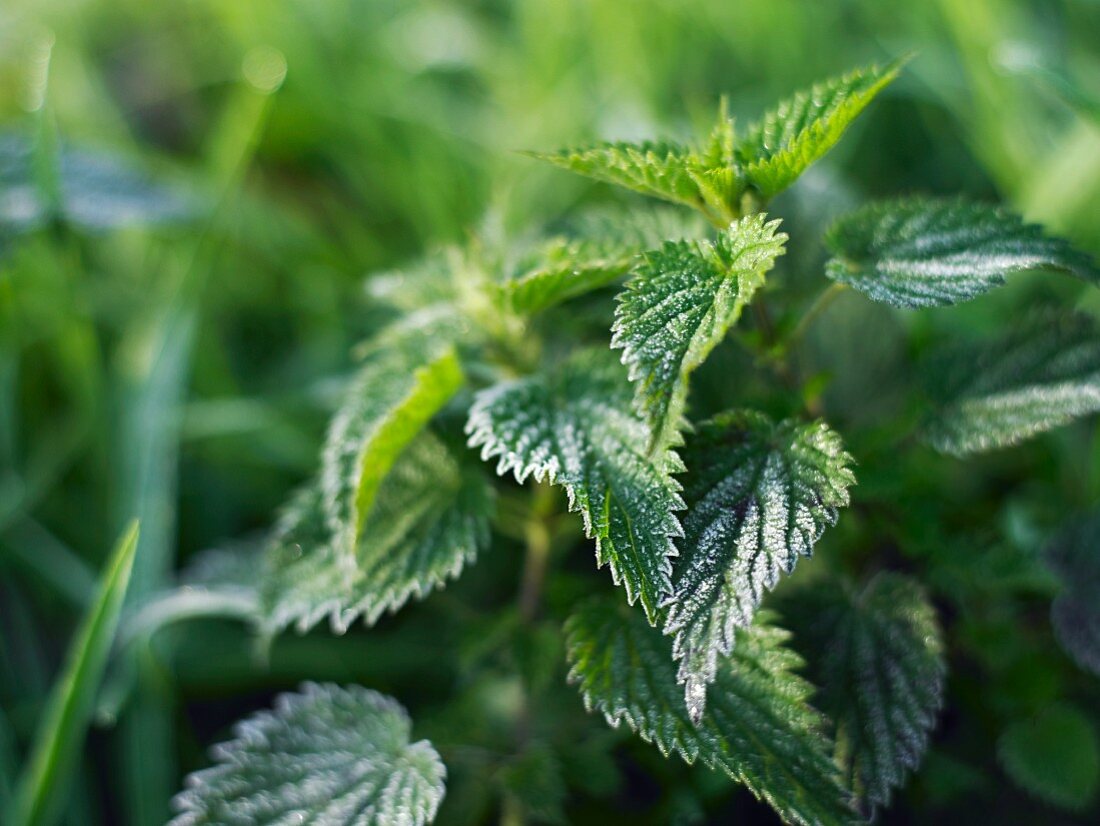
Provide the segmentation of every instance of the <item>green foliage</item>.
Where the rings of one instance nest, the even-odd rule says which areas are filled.
[[[1071,810],[1081,810],[1089,805],[1100,786],[1100,747],[1094,727],[1087,717],[1074,707],[1064,704],[1055,704],[1045,708],[1032,718],[1014,722],[1003,732],[997,743],[997,754],[1007,774],[1019,785],[1032,794],[1056,806]]]
[[[897,77],[904,61],[897,61],[884,67],[870,66],[819,83],[785,100],[750,127],[744,140],[736,146],[735,155],[743,166],[745,178],[767,199],[787,188],[809,167],[835,145],[849,125],[878,94]]]
[[[813,679],[824,688],[817,702],[836,726],[837,757],[845,772],[847,781],[868,813],[888,804],[892,793],[921,762],[943,701],[945,665],[942,639],[934,611],[921,587],[909,578],[885,572],[858,589],[847,582],[828,581],[794,592],[785,603],[785,614],[808,661]]]
[[[834,256],[825,267],[828,277],[840,283],[850,285],[872,299],[904,308],[950,305],[971,299],[1004,283],[1006,275],[1023,270],[1059,269],[1093,282],[1100,281],[1100,272],[1088,257],[1061,239],[1047,237],[1040,226],[1025,223],[1017,216],[997,206],[973,203],[962,199],[912,198],[869,204],[838,220],[828,232],[824,241]]]
[[[848,486],[856,481],[838,436],[823,423],[805,424],[790,420],[776,424],[755,411],[738,411],[720,415],[699,425],[682,451],[686,465],[684,535],[677,543],[681,553],[674,567],[672,591],[665,600],[668,610],[665,632],[674,635],[673,655],[679,662],[678,681],[684,684],[685,699],[692,719],[700,719],[705,708],[707,685],[715,679],[719,661],[732,650],[738,629],[748,627],[765,592],[775,586],[781,573],[791,573],[800,556],[809,556],[826,526],[836,523],[838,508],[849,504]]]
[[[236,738],[215,748],[216,765],[189,776],[186,789],[176,797],[174,826],[196,826],[200,824],[274,824],[292,820],[323,824],[355,823],[364,826],[418,826],[432,821],[444,795],[445,767],[429,741],[410,742],[411,722],[405,710],[392,699],[370,690],[306,683],[299,693],[280,695],[273,712],[262,712],[236,726]]]
[[[133,521],[121,536],[107,563],[95,597],[70,646],[65,669],[58,679],[49,699],[24,772],[16,787],[11,811],[5,815],[5,821],[20,826],[38,826],[56,821],[61,804],[61,795],[67,793],[75,760],[92,719],[95,702],[113,643],[134,563],[139,534],[138,524]]]
[[[571,509],[582,514],[586,534],[596,541],[597,565],[609,565],[614,581],[625,588],[629,604],[640,601],[650,622],[656,622],[659,599],[670,587],[671,558],[676,552],[672,539],[681,532],[674,511],[683,508],[678,485],[669,473],[678,468],[678,459],[671,451],[655,457],[649,456],[650,430],[631,412],[629,384],[608,353],[590,351],[581,353],[549,374],[501,384],[479,393],[471,408],[467,428],[471,447],[480,447],[483,460],[497,459],[497,474],[512,472],[520,484],[530,476],[565,487]]]
[[[764,622],[738,630],[732,656],[722,659],[706,713],[692,721],[683,704],[668,639],[648,626],[640,615],[600,600],[581,606],[566,623],[571,680],[578,684],[588,709],[600,711],[614,727],[625,724],[666,755],[674,753],[690,764],[697,760],[725,772],[771,804],[787,822],[806,824],[845,823],[855,821],[829,755],[831,744],[822,732],[822,720],[807,702],[811,687],[793,672],[801,663],[798,657],[782,646],[788,634]]]
[[[1100,550],[1100,515],[1093,514],[1088,517],[1075,520],[1063,528],[1044,550],[1044,558],[1060,581],[1061,591],[1051,603],[1051,621],[1058,641],[1080,666],[1100,676]]]
[[[649,421],[656,450],[677,441],[690,373],[705,360],[746,306],[783,249],[787,235],[776,232],[779,221],[768,222],[762,213],[739,220],[718,235],[716,242],[669,242],[647,255],[620,294],[612,332],[611,347],[623,349],[622,359],[635,386],[635,408]]]
[[[977,347],[955,348],[934,362],[928,370],[937,407],[922,436],[937,450],[958,456],[1009,446],[1100,409],[1100,326],[1089,316],[1067,314],[1064,318],[1035,317],[1005,336]]]

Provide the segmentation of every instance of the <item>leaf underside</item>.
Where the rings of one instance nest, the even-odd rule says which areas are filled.
[[[1062,589],[1052,603],[1051,618],[1056,637],[1060,644],[1081,667],[1100,677],[1100,513],[1073,521],[1058,534],[1043,551],[1044,559],[1060,581]]]
[[[790,594],[783,607],[799,648],[809,661],[811,678],[822,688],[818,702],[823,711],[835,722],[838,755],[848,782],[868,814],[888,803],[893,791],[922,760],[943,699],[946,669],[941,636],[934,610],[917,583],[901,575],[886,573],[878,575],[859,591],[846,582],[828,580]]]
[[[382,483],[354,553],[350,558],[334,547],[328,532],[320,488],[316,483],[302,490],[288,506],[268,551],[260,588],[260,625],[270,634],[291,625],[304,632],[327,617],[334,630],[342,631],[360,616],[371,626],[387,611],[394,612],[412,597],[420,598],[454,578],[487,546],[493,501],[492,489],[479,466],[464,455],[457,455],[430,432],[423,433],[403,453]]]
[[[310,823],[319,826],[418,826],[432,821],[444,794],[446,769],[429,741],[410,742],[411,721],[403,708],[393,699],[363,688],[306,683],[298,693],[279,695],[273,712],[262,712],[235,726],[235,739],[214,748],[215,765],[188,776],[185,789],[172,802],[178,813],[171,826],[215,824],[222,826],[258,826],[262,824]]]
[[[870,66],[818,83],[782,102],[749,129],[745,139],[737,145],[736,155],[744,170],[745,178],[767,199],[790,186],[807,168],[823,156],[840,138],[849,125],[878,94],[897,77],[903,62],[896,61],[884,67]]]
[[[665,757],[674,752],[690,764],[698,760],[746,785],[756,796],[768,802],[786,822],[803,824],[834,824],[855,821],[831,757],[832,745],[821,730],[823,720],[806,702],[812,688],[793,672],[802,661],[783,645],[787,633],[766,623],[739,630],[733,654],[721,662],[708,710],[696,724],[688,716],[677,681],[668,638],[646,624],[640,613],[596,599],[579,608],[566,623],[570,680],[578,685],[587,709],[601,711],[613,728],[624,722],[645,740],[656,745]]]
[[[834,257],[826,265],[827,277],[857,289],[871,299],[906,309],[954,304],[971,299],[1003,284],[1008,274],[1043,268],[1061,270],[1094,283],[1100,281],[1100,272],[1087,256],[1062,239],[1047,237],[1038,225],[1024,223],[1019,217],[999,207],[960,199],[909,198],[867,205],[835,223],[824,239]]]
[[[739,220],[719,234],[715,242],[667,242],[660,249],[647,253],[618,297],[611,347],[623,349],[622,359],[635,386],[635,409],[648,420],[656,448],[676,443],[681,424],[689,374],[702,363],[736,320],[782,251],[787,235],[776,232],[779,222],[759,213]]]
[[[464,380],[454,347],[447,338],[434,336],[431,329],[389,337],[385,332],[378,337],[386,340],[371,350],[331,423],[322,454],[321,489],[325,512],[335,551],[350,558],[354,553],[362,528],[381,483],[401,452],[458,390]]]
[[[808,556],[827,525],[835,524],[838,508],[849,504],[848,487],[856,481],[839,437],[823,423],[804,424],[789,420],[776,424],[761,413],[737,410],[701,424],[688,440],[682,452],[687,470],[684,495],[688,508],[683,518],[684,534],[673,572],[673,591],[666,601],[668,612],[664,633],[674,635],[673,652],[679,663],[677,679],[684,684],[685,700],[693,719],[704,713],[707,685],[713,681],[721,658],[731,652],[738,629],[749,625],[765,592],[775,586],[782,573],[790,573],[801,556]]]
[[[1067,424],[1076,418],[1100,411],[1100,328],[1094,320],[1081,314],[1064,317],[1038,317],[1001,339],[975,348],[957,349],[934,361],[927,372],[940,407],[924,428],[923,439],[940,451],[958,456],[1013,445],[1039,433]]]
[[[677,457],[671,452],[653,459],[649,455],[650,430],[630,410],[630,386],[622,369],[608,351],[583,351],[552,372],[497,385],[477,393],[467,425],[470,447],[480,447],[483,460],[497,457],[497,474],[512,472],[519,483],[531,476],[565,487],[571,508],[582,515],[587,536],[595,540],[598,566],[609,565],[614,581],[624,587],[630,604],[640,600],[651,622],[656,621],[660,596],[669,590],[670,558],[676,553],[672,538],[681,532],[674,512],[684,507],[671,473],[680,468]]]

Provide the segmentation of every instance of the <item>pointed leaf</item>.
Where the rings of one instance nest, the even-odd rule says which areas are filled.
[[[836,724],[837,751],[848,782],[868,813],[888,803],[892,793],[919,764],[928,746],[929,735],[942,705],[946,669],[941,635],[933,608],[917,583],[901,575],[886,573],[873,578],[861,591],[844,582],[827,580],[789,595],[783,605],[798,646],[810,664],[810,675],[821,688],[818,704]]]
[[[1062,589],[1052,603],[1051,618],[1056,637],[1061,645],[1081,667],[1100,677],[1100,514],[1095,513],[1088,517],[1075,520],[1065,527],[1044,550],[1043,557],[1061,583]]]
[[[398,334],[381,336],[384,340],[371,350],[330,426],[322,457],[321,486],[328,525],[337,553],[352,556],[379,486],[399,454],[458,390],[464,380],[455,350],[446,337],[437,337],[432,330],[403,330]]]
[[[344,630],[360,615],[368,625],[374,624],[384,612],[398,610],[412,595],[421,598],[454,577],[488,544],[488,522],[492,507],[492,492],[480,466],[464,457],[458,457],[431,433],[424,433],[405,450],[380,486],[353,557],[347,557],[334,547],[327,527],[320,489],[315,484],[304,489],[289,506],[272,542],[261,581],[261,623],[269,633],[293,624],[303,632],[327,616],[335,630]]]
[[[937,450],[959,456],[1016,444],[1036,434],[1064,425],[1076,418],[1100,411],[1100,328],[1094,320],[1081,314],[1061,318],[1039,317],[1003,338],[978,347],[954,350],[934,363],[929,371],[940,408],[925,428],[923,438]]]
[[[1100,746],[1095,729],[1087,717],[1074,707],[1063,703],[1050,704],[1033,718],[1012,723],[997,741],[997,754],[1006,772],[1019,786],[1039,798],[1061,808],[1076,811],[1087,809],[1096,796],[1100,781]]]
[[[12,810],[4,820],[20,826],[32,826],[53,822],[64,798],[72,769],[90,725],[95,701],[115,636],[136,553],[139,531],[135,520],[128,527],[119,540],[107,563],[95,598],[76,633],[68,651],[65,667],[52,689],[35,737],[24,772],[16,788]]]
[[[840,138],[848,126],[879,93],[898,76],[903,62],[896,61],[884,67],[872,66],[855,70],[845,75],[820,82],[784,101],[751,127],[746,137],[737,147],[738,159],[744,167],[746,179],[767,199],[788,187],[810,166],[824,155]]]
[[[681,531],[673,512],[683,506],[671,472],[679,467],[674,453],[652,459],[647,452],[651,432],[630,410],[630,389],[622,370],[605,351],[585,351],[548,375],[539,375],[494,386],[479,393],[471,409],[467,429],[470,447],[480,447],[483,460],[498,456],[497,473],[512,471],[520,483],[530,476],[564,486],[572,509],[582,514],[587,535],[595,540],[598,566],[609,565],[615,583],[624,585],[629,603],[640,600],[651,622],[656,621],[658,600],[669,587],[670,557],[676,553],[671,539]]]
[[[237,826],[307,822],[319,826],[419,826],[433,821],[444,792],[446,769],[429,741],[410,742],[411,722],[405,710],[393,699],[363,688],[306,683],[298,693],[279,695],[273,712],[262,712],[236,725],[236,738],[213,749],[216,765],[188,776],[185,789],[172,801],[178,813],[172,826],[224,825]]]
[[[849,503],[848,485],[854,484],[850,458],[837,435],[823,423],[772,422],[760,412],[730,412],[700,425],[685,446],[685,498],[689,507],[683,519],[684,538],[676,543],[682,552],[673,569],[673,592],[666,600],[668,611],[664,632],[674,635],[673,655],[679,662],[678,681],[684,684],[685,701],[692,718],[700,717],[706,704],[707,685],[714,680],[720,661],[733,647],[737,629],[748,626],[766,590],[775,587],[781,573],[791,573],[800,556],[809,556],[825,528],[837,520],[837,509]]]
[[[1019,217],[999,207],[956,199],[913,198],[869,204],[837,221],[824,238],[834,257],[827,263],[826,274],[835,281],[852,286],[874,300],[905,308],[951,305],[965,301],[1003,284],[1009,273],[1037,269],[1058,269],[1097,283],[1100,279],[1100,272],[1088,257],[1063,240],[1045,236],[1040,226],[1024,223]]]
[[[767,221],[764,214],[754,214],[734,223],[713,242],[668,242],[658,250],[648,253],[620,295],[613,330],[612,347],[623,349],[622,360],[635,384],[635,408],[648,420],[653,431],[654,445],[659,448],[676,441],[687,392],[687,378],[708,356],[740,314],[783,249],[787,236],[776,231],[780,221]]]
[[[638,613],[597,599],[581,607],[566,623],[571,681],[578,684],[588,710],[600,710],[614,728],[624,722],[644,739],[655,744],[665,756],[675,753],[690,764],[698,760],[744,784],[759,798],[766,800],[786,822],[805,824],[849,823],[855,820],[830,757],[832,745],[821,731],[822,719],[806,702],[812,688],[793,672],[802,662],[783,645],[787,632],[763,624],[740,630],[732,656],[721,661],[709,708],[697,724],[688,717],[677,682],[668,638],[647,625]]]

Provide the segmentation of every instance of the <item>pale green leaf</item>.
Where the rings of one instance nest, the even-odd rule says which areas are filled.
[[[1051,620],[1058,641],[1080,666],[1100,677],[1100,514],[1094,513],[1088,517],[1075,520],[1060,531],[1044,550],[1043,557],[1060,581],[1061,590],[1051,605]]]
[[[328,525],[336,554],[352,555],[381,482],[401,452],[458,390],[464,380],[456,352],[448,337],[437,335],[436,327],[404,329],[397,333],[382,333],[382,340],[369,352],[330,425],[322,456],[321,487]]]
[[[950,305],[968,300],[1003,284],[1009,273],[1037,269],[1058,269],[1093,282],[1100,281],[1100,272],[1088,257],[1063,240],[1046,236],[1038,225],[1026,224],[1017,216],[997,206],[957,199],[910,198],[867,205],[835,222],[824,240],[834,256],[825,267],[829,278],[856,288],[871,299],[904,308]]]
[[[613,328],[612,347],[623,349],[622,360],[635,384],[635,406],[651,425],[655,448],[676,442],[686,397],[688,376],[722,339],[750,299],[779,255],[788,236],[776,232],[779,220],[768,221],[763,214],[754,214],[733,223],[712,242],[670,241],[657,250],[647,253],[620,295]]]
[[[271,824],[309,823],[318,826],[416,826],[432,822],[445,792],[446,769],[432,745],[426,740],[410,742],[411,722],[405,710],[395,700],[365,688],[306,683],[298,693],[279,695],[273,712],[261,712],[235,726],[235,739],[214,747],[215,765],[188,776],[185,789],[172,801],[177,812],[172,826],[261,826]]]
[[[868,813],[888,803],[894,788],[901,786],[908,772],[916,769],[923,757],[943,699],[946,669],[942,639],[934,610],[918,583],[899,574],[883,573],[858,590],[847,582],[826,580],[788,594],[783,608],[798,645],[810,664],[810,675],[821,688],[818,704],[836,725],[837,754],[849,784]]]
[[[268,552],[265,569],[260,578],[260,623],[269,633],[293,624],[302,632],[327,617],[335,630],[345,630],[358,616],[371,625],[386,611],[396,611],[411,597],[421,598],[454,577],[487,545],[493,495],[482,468],[464,454],[459,456],[428,431],[420,435],[401,455],[380,486],[352,557],[333,547],[320,490],[316,483],[300,491],[284,514]]]
[[[72,770],[91,722],[96,697],[115,637],[121,611],[133,567],[139,532],[136,520],[123,533],[109,559],[101,579],[98,590],[71,643],[64,668],[51,691],[22,776],[16,786],[12,808],[3,821],[14,826],[40,826],[54,821],[65,798]]]
[[[738,144],[736,153],[746,178],[767,199],[788,187],[811,165],[823,156],[840,138],[845,130],[882,89],[898,76],[902,63],[894,62],[885,67],[871,66],[853,71],[846,75],[821,82],[782,102],[749,129],[745,139]]]
[[[667,756],[674,752],[690,764],[698,760],[746,785],[759,798],[766,800],[786,822],[804,824],[852,823],[855,819],[831,758],[832,744],[822,732],[823,719],[807,704],[812,687],[793,672],[802,661],[784,645],[787,633],[766,623],[739,630],[732,656],[721,659],[709,706],[697,724],[689,718],[677,681],[668,638],[647,625],[639,613],[598,599],[582,606],[566,623],[571,682],[578,684],[587,708],[602,712],[612,727],[624,723]]]
[[[1074,707],[1062,702],[1047,707],[1032,718],[1015,722],[1006,728],[997,743],[997,754],[1007,774],[1021,787],[1035,796],[1056,806],[1073,811],[1086,809],[1095,798],[1100,782],[1100,749],[1095,728],[1087,717]]]
[[[684,213],[669,208],[623,210],[595,210],[582,214],[568,233],[543,240],[527,250],[512,267],[512,275],[492,285],[497,301],[510,310],[525,314],[532,314],[611,283],[626,273],[640,253],[658,245],[668,238],[687,238],[700,236],[699,223],[684,219]]]
[[[504,383],[479,392],[471,409],[467,426],[470,446],[480,447],[483,460],[498,457],[497,472],[503,475],[511,470],[520,483],[530,476],[564,486],[572,509],[582,514],[587,536],[595,540],[598,566],[609,565],[615,582],[624,586],[630,604],[640,600],[651,622],[656,622],[659,597],[669,589],[670,557],[676,554],[672,538],[681,532],[674,512],[683,506],[672,472],[680,466],[672,452],[652,459],[649,454],[650,430],[630,410],[630,386],[622,369],[606,351],[584,351],[552,372]]]
[[[1062,318],[1040,317],[1001,338],[978,347],[955,350],[937,361],[928,372],[940,407],[925,429],[923,436],[935,449],[958,456],[1012,445],[1083,416],[1100,411],[1100,328],[1092,318],[1081,315],[1070,315]]]
[[[733,647],[737,630],[749,625],[766,591],[774,587],[782,573],[790,573],[801,556],[808,556],[827,525],[835,524],[838,508],[849,504],[848,487],[855,482],[850,458],[836,433],[821,422],[806,424],[788,420],[777,424],[761,413],[737,410],[701,424],[689,438],[682,453],[688,471],[683,477],[688,508],[683,518],[684,538],[676,543],[681,551],[673,569],[673,591],[665,601],[668,611],[664,632],[674,635],[673,655],[679,662],[678,681],[684,684],[686,706],[694,719],[702,715],[709,685],[714,679],[721,660]]]

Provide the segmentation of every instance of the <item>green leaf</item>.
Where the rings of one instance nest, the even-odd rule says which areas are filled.
[[[840,138],[848,126],[878,94],[898,76],[904,61],[895,61],[882,68],[872,66],[856,70],[846,75],[821,82],[782,102],[750,128],[745,138],[736,147],[737,160],[743,165],[745,177],[767,199],[790,186],[805,170],[824,155]]]
[[[957,304],[1000,286],[1010,273],[1038,269],[1058,269],[1093,282],[1100,281],[1100,272],[1088,257],[1063,240],[1045,236],[1040,226],[1024,223],[1019,217],[999,207],[958,199],[909,198],[867,205],[835,222],[824,239],[833,256],[825,268],[829,279],[852,286],[872,299],[904,309]]]
[[[668,241],[660,249],[648,253],[618,298],[611,347],[623,349],[622,360],[635,384],[635,407],[650,423],[656,449],[676,441],[686,397],[688,376],[723,338],[783,250],[787,235],[776,232],[779,222],[759,213],[743,218],[719,234],[715,242]]]
[[[640,143],[612,142],[585,148],[567,149],[552,153],[532,153],[534,157],[597,180],[617,185],[661,199],[702,209],[705,203],[696,179],[699,172],[703,171],[700,159],[690,148],[670,142],[647,142]]]
[[[125,530],[110,557],[101,579],[97,594],[74,637],[67,654],[65,668],[54,685],[38,728],[24,772],[15,790],[13,809],[5,820],[16,826],[33,826],[53,822],[65,795],[73,766],[91,721],[95,700],[115,637],[120,614],[132,571],[139,534],[138,524],[134,520]]]
[[[1007,774],[1021,787],[1042,800],[1064,809],[1085,810],[1095,797],[1100,780],[1100,748],[1095,730],[1087,717],[1069,704],[1056,703],[1049,706],[1029,720],[1017,721],[1007,727],[997,742],[997,754]]]
[[[434,326],[426,329],[405,329],[396,334],[384,332],[367,357],[330,426],[322,457],[321,486],[327,519],[337,554],[353,555],[366,518],[383,479],[405,447],[458,390],[464,380],[455,349],[447,337],[437,336]]]
[[[334,546],[328,532],[322,492],[315,483],[301,491],[284,514],[268,553],[260,591],[261,625],[270,633],[293,624],[303,632],[328,616],[333,629],[342,631],[360,616],[371,626],[387,611],[397,611],[412,595],[421,598],[454,577],[488,544],[489,520],[493,504],[492,490],[479,464],[457,455],[429,432],[425,432],[405,450],[381,485],[353,556],[349,558]]]
[[[925,427],[923,438],[939,451],[959,456],[1016,444],[1034,435],[1064,425],[1074,419],[1100,410],[1100,329],[1092,318],[1074,314],[1062,318],[1038,317],[1004,337],[975,348],[957,349],[936,360],[929,370],[940,408]]]
[[[1100,676],[1100,514],[1094,513],[1090,517],[1073,520],[1044,548],[1043,557],[1063,587],[1051,605],[1051,619],[1055,634],[1060,644],[1082,668]]]
[[[845,771],[846,780],[868,812],[888,804],[894,788],[902,784],[907,773],[919,766],[943,701],[946,668],[941,635],[933,608],[920,586],[908,577],[884,572],[858,590],[847,582],[826,580],[788,594],[783,606],[799,648],[810,663],[810,676],[821,689],[818,705],[835,722],[838,758]]]
[[[445,792],[446,769],[429,741],[410,742],[411,722],[405,710],[395,700],[365,688],[306,683],[298,693],[279,695],[273,712],[262,712],[236,725],[236,739],[217,746],[212,752],[217,764],[188,776],[185,789],[172,801],[178,813],[172,826],[226,825],[257,826],[263,824],[308,823],[324,826],[353,823],[363,826],[417,826],[432,822]]]
[[[838,508],[849,504],[848,486],[855,482],[850,459],[836,433],[822,423],[804,424],[790,420],[775,424],[763,414],[738,410],[700,424],[682,451],[688,471],[683,478],[688,509],[683,519],[684,537],[677,544],[681,553],[673,568],[673,592],[664,600],[668,610],[664,633],[674,635],[673,654],[679,662],[678,681],[684,684],[685,701],[693,720],[703,715],[708,684],[714,680],[721,658],[732,650],[737,630],[749,625],[765,592],[775,586],[781,573],[791,573],[800,556],[808,556],[826,527],[836,522]]]
[[[525,252],[512,268],[513,275],[492,286],[496,300],[504,307],[523,314],[533,314],[611,283],[629,271],[638,254],[672,237],[696,237],[701,233],[696,222],[684,220],[682,212],[661,208],[624,211],[596,210],[583,214],[570,233],[543,240]]]
[[[656,459],[649,457],[650,430],[630,411],[630,387],[620,366],[604,351],[584,351],[549,374],[541,374],[488,388],[477,395],[466,427],[471,448],[480,446],[483,460],[498,457],[497,474],[512,472],[521,484],[529,475],[565,487],[572,510],[582,513],[587,537],[595,540],[598,566],[609,565],[615,582],[624,586],[630,604],[640,600],[651,622],[656,622],[660,596],[669,590],[670,559],[676,552],[671,538],[681,533],[674,511],[684,507],[671,473],[681,467],[671,451]]]
[[[806,702],[812,688],[793,672],[802,661],[784,645],[787,633],[766,623],[739,630],[732,656],[721,660],[707,711],[696,724],[688,716],[677,681],[668,638],[646,624],[638,613],[600,599],[584,604],[566,623],[571,681],[578,684],[587,708],[602,712],[613,728],[624,723],[667,756],[674,752],[689,764],[699,760],[747,786],[757,797],[766,800],[786,822],[805,824],[852,823],[855,819],[830,756],[832,745],[821,730],[823,720]]]

